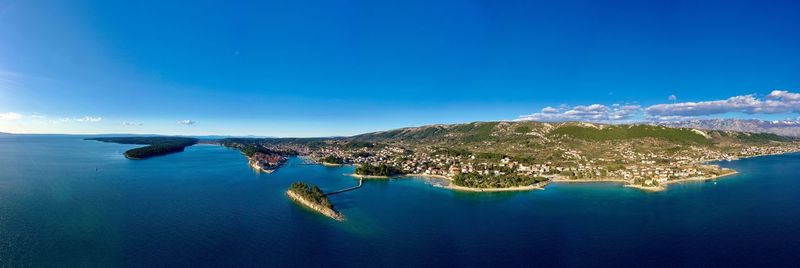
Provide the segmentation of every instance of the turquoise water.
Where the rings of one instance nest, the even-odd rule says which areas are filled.
[[[293,204],[283,194],[290,182],[301,180],[319,185],[325,191],[356,185],[356,179],[342,175],[352,171],[352,167],[333,168],[303,164],[300,159],[291,159],[287,166],[270,175],[253,172],[239,152],[212,145],[199,145],[187,148],[186,152],[140,161],[126,160],[121,153],[135,146],[86,141],[78,136],[0,136],[0,262],[4,266],[243,266],[472,266],[495,265],[586,266],[650,265],[655,266],[790,266],[800,260],[796,253],[800,245],[800,175],[800,154],[773,156],[721,163],[742,173],[720,181],[672,185],[666,192],[648,193],[611,184],[551,184],[543,191],[486,194],[460,193],[433,187],[424,179],[399,179],[368,181],[359,189],[330,197],[349,220],[338,223]]]

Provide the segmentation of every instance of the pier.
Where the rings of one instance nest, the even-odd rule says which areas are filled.
[[[360,188],[363,184],[363,178],[360,178],[359,181],[358,185],[351,187],[335,191],[331,192],[325,194],[325,196],[334,195],[332,194],[337,194],[353,190]]]

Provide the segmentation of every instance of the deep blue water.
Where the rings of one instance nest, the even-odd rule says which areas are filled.
[[[217,146],[199,145],[188,148],[185,152],[141,161],[126,160],[121,153],[136,146],[86,141],[78,136],[0,136],[0,263],[4,266],[128,266],[143,267],[166,266],[485,266],[653,266],[664,267],[687,266],[794,266],[800,259],[800,174],[800,154],[773,156],[721,163],[742,173],[720,181],[671,185],[666,192],[650,193],[611,184],[551,184],[543,191],[486,194],[460,193],[434,187],[422,179],[394,179],[386,181],[366,181],[363,188],[330,198],[349,220],[338,223],[291,203],[283,194],[290,183],[299,180],[317,184],[326,191],[356,185],[356,179],[342,175],[352,171],[352,167],[333,168],[304,164],[296,158],[274,174],[255,174],[238,152]]]

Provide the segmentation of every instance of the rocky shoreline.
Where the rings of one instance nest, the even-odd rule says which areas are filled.
[[[443,188],[457,191],[474,192],[508,192],[519,191],[540,190],[544,190],[544,186],[548,183],[538,183],[532,185],[524,186],[520,186],[501,188],[477,188],[461,186],[451,184],[444,186],[437,186]]]
[[[298,203],[319,213],[338,221],[342,221],[346,218],[342,214],[332,209],[314,203],[307,200],[301,196],[295,193],[291,190],[287,190],[286,195],[292,200]]]

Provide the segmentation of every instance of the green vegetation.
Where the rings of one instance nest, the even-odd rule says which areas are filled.
[[[482,160],[487,160],[495,162],[500,160],[506,157],[506,155],[505,154],[495,153],[491,153],[485,152],[483,153],[478,153],[476,156],[477,159]]]
[[[515,133],[522,134],[523,134],[527,133],[531,131],[531,128],[528,126],[520,126],[516,128],[515,129]]]
[[[378,166],[374,166],[369,164],[365,164],[356,168],[355,173],[359,175],[374,176],[393,176],[403,174],[402,171],[394,167],[383,164]]]
[[[351,141],[351,142],[346,143],[344,147],[347,148],[355,149],[362,148],[372,148],[376,146],[372,143],[368,142],[355,141]]]
[[[374,139],[378,140],[391,139],[396,138],[404,132],[404,129],[398,129],[394,130],[381,132],[369,133],[356,136],[355,138],[361,140],[369,140]]]
[[[413,136],[412,137],[416,139],[423,139],[441,134],[445,132],[445,130],[441,128],[424,128],[422,131]]]
[[[184,151],[185,147],[191,146],[197,143],[198,140],[193,138],[177,137],[106,137],[104,138],[87,138],[87,140],[92,140],[124,144],[147,144],[148,146],[132,149],[125,152],[124,154],[127,158],[134,159],[146,159],[146,158]]]
[[[340,157],[332,156],[334,155],[330,155],[321,159],[320,158],[320,162],[332,164],[338,164],[340,165],[345,163],[344,159]]]
[[[514,161],[525,164],[532,164],[536,163],[536,158],[535,158],[531,156],[514,156],[516,157],[511,157],[511,160]]]
[[[161,143],[159,144],[155,144],[139,148],[132,149],[125,152],[124,155],[129,158],[134,159],[146,159],[146,158],[184,151],[185,147],[189,146],[193,144],[183,143]]]
[[[275,151],[262,147],[264,146],[252,145],[247,145],[239,149],[244,154],[249,157],[252,157],[256,152],[266,154],[279,154],[280,152]]]
[[[465,187],[480,188],[505,188],[521,186],[527,186],[546,181],[549,179],[542,177],[533,177],[513,175],[481,175],[473,173],[462,173],[464,174],[459,174],[454,177],[454,184]]]
[[[373,156],[373,154],[368,152],[357,152],[352,154],[353,157],[368,157]]]
[[[466,157],[472,155],[472,153],[468,151],[463,149],[445,148],[444,149],[440,149],[434,154],[440,155],[444,155],[454,157]]]
[[[491,139],[493,130],[501,122],[475,122],[471,123],[454,125],[438,125],[399,129],[387,131],[362,134],[348,138],[353,141],[386,141],[388,140],[401,141],[439,140],[452,141],[450,134],[457,133],[459,139],[468,142],[476,142]]]
[[[765,143],[773,141],[786,141],[790,140],[789,138],[780,136],[775,134],[767,133],[739,133],[736,138],[744,142],[748,142]]]
[[[379,140],[417,140],[430,138],[440,136],[448,132],[444,128],[436,126],[430,126],[432,127],[414,128],[410,128],[400,129],[382,132],[369,133],[360,135],[353,137],[354,140],[364,141]]]
[[[317,186],[313,185],[309,185],[302,182],[295,182],[290,185],[288,190],[298,195],[304,199],[315,204],[321,205],[326,208],[333,209],[333,205],[321,190]]]
[[[621,140],[644,138],[654,138],[682,144],[709,144],[710,142],[706,137],[689,129],[671,128],[657,126],[641,125],[632,125],[628,126],[604,126],[600,128],[581,126],[563,126],[553,130],[550,135],[565,135],[585,140],[594,141]]]
[[[491,135],[494,128],[499,122],[481,122],[479,123],[474,123],[467,124],[464,126],[472,126],[467,132],[464,138],[464,141],[469,142],[477,142],[491,139]]]

